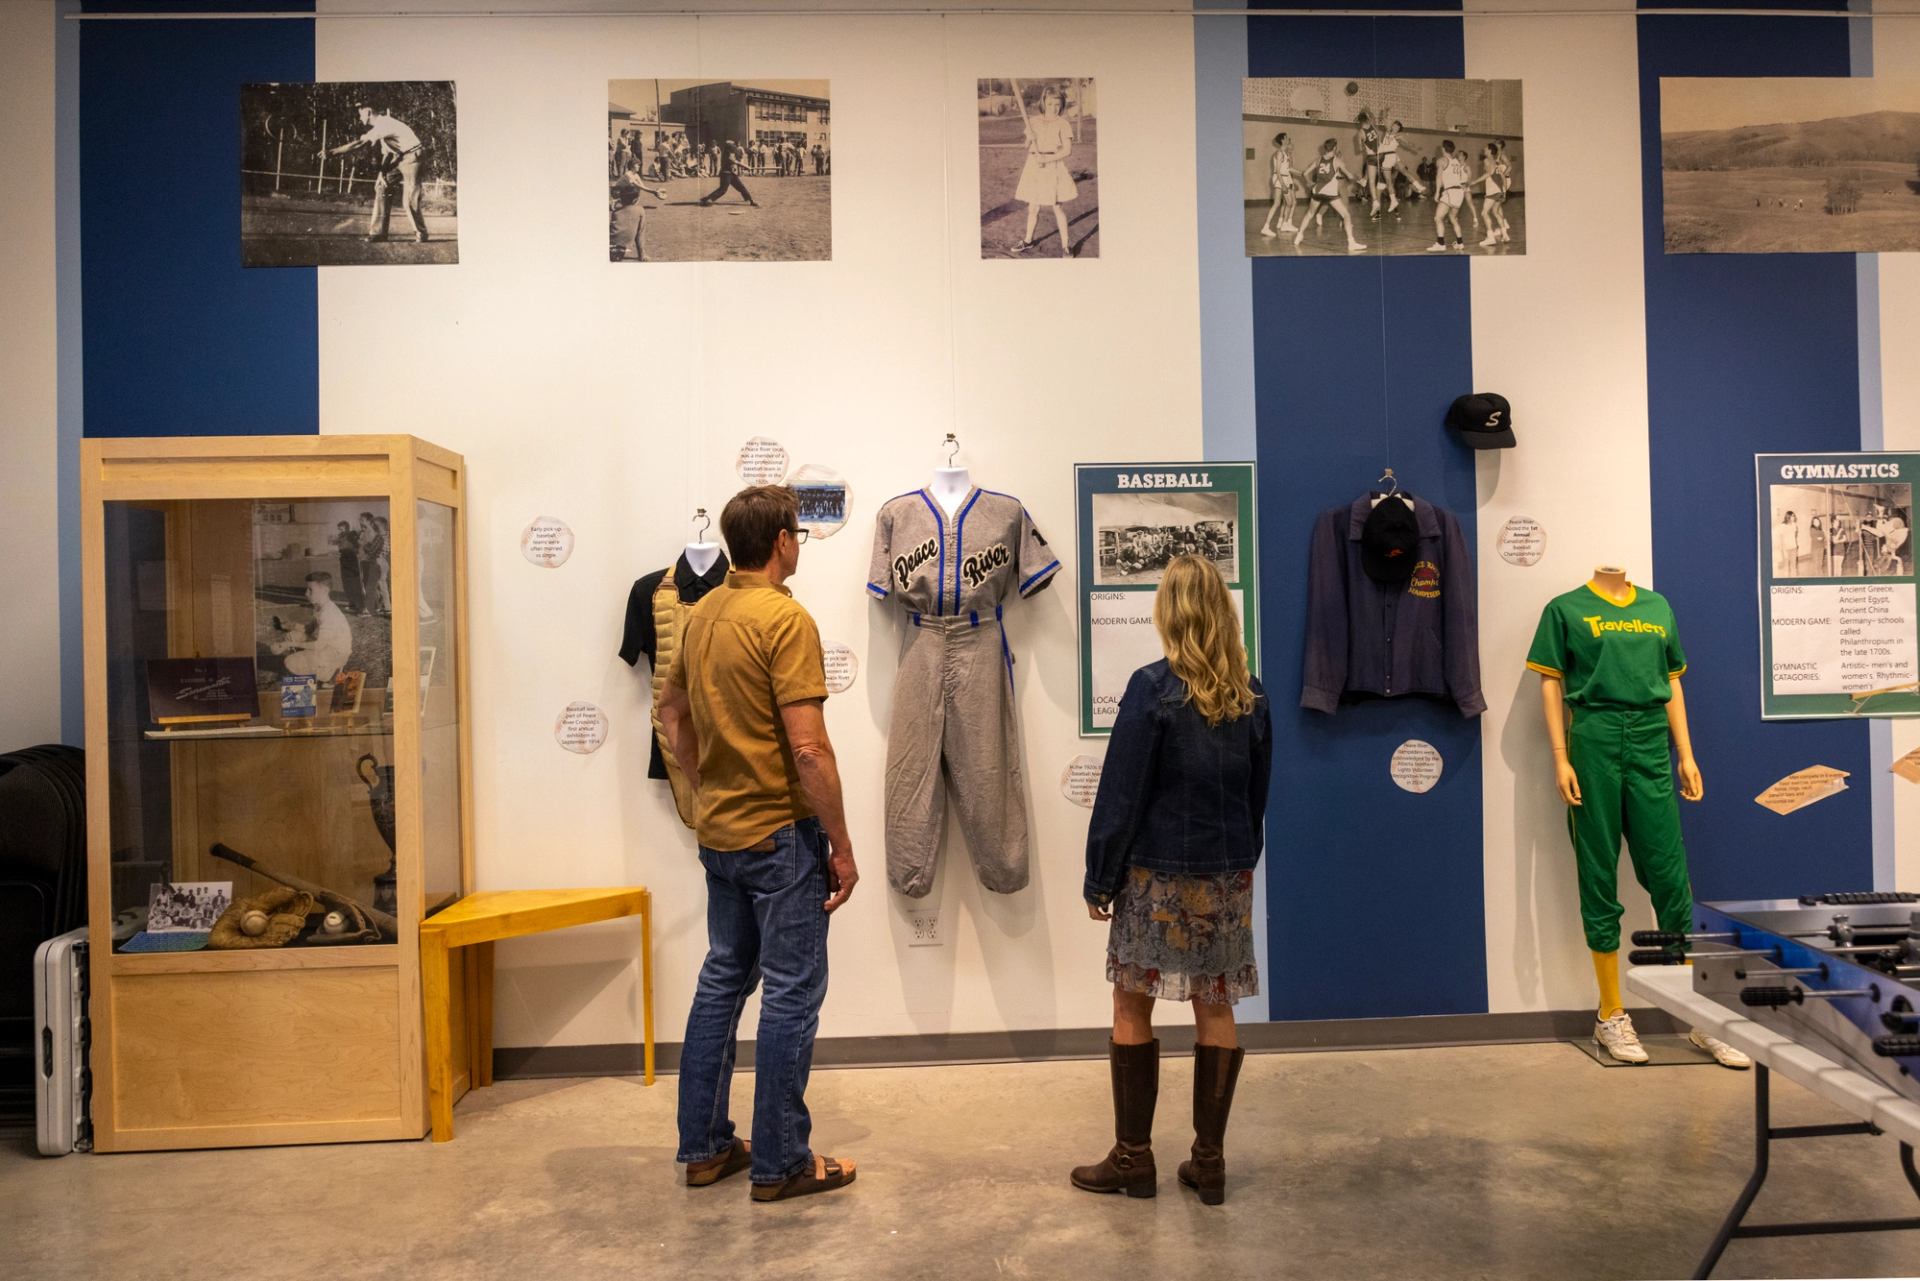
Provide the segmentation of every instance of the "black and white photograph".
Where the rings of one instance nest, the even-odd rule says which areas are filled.
[[[277,687],[285,676],[309,676],[330,685],[341,671],[364,672],[363,686],[386,687],[391,673],[392,591],[391,532],[386,499],[256,502],[253,507],[255,658],[261,688]]]
[[[1097,100],[1093,77],[1039,77],[1033,78],[980,79],[977,83],[977,104],[982,258],[1099,258],[1099,218]]]
[[[830,81],[824,80],[643,79],[609,81],[607,153],[609,256],[611,262],[764,261],[828,261],[832,258]]]
[[[1513,255],[1526,253],[1522,84],[1516,80],[1285,77],[1243,79],[1243,186],[1246,250],[1249,256],[1387,256],[1452,253]]]
[[[150,885],[146,932],[160,934],[210,931],[232,902],[232,882],[161,882]]]
[[[1838,483],[1830,484],[1775,484],[1770,487],[1772,578],[1907,578],[1913,574],[1913,553],[1911,541],[1912,485],[1905,483]]]
[[[1920,78],[1783,77],[1775,78],[1663,78],[1660,82],[1661,159],[1664,202],[1664,244],[1666,253],[1911,252],[1920,249]]]
[[[810,463],[797,467],[785,481],[797,498],[799,526],[813,539],[827,539],[844,527],[850,516],[852,496],[844,476],[826,465]]]
[[[253,83],[241,86],[242,258],[244,266],[391,265],[458,262],[457,137],[454,82],[448,81]]]
[[[1097,585],[1158,584],[1173,557],[1189,554],[1202,556],[1214,563],[1231,586],[1238,580],[1238,496],[1232,492],[1171,492],[1167,493],[1095,493],[1091,498]]]

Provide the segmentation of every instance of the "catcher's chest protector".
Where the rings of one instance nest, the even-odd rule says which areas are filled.
[[[673,568],[669,566],[652,598],[652,611],[656,640],[656,651],[652,666],[652,704],[651,715],[653,730],[660,744],[663,760],[679,817],[690,830],[693,826],[693,790],[666,740],[659,715],[659,706],[664,687],[664,674],[671,670],[685,621],[692,607],[680,601]]]

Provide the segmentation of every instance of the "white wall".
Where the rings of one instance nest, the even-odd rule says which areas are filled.
[[[1642,229],[1638,201],[1594,201],[1593,190],[1635,193],[1640,188],[1638,53],[1631,4],[1618,0],[1621,15],[1542,20],[1469,17],[1464,23],[1467,76],[1523,79],[1527,142],[1527,255],[1519,258],[1475,258],[1471,270],[1475,390],[1500,391],[1516,405],[1517,450],[1483,452],[1477,461],[1481,648],[1488,712],[1483,716],[1487,980],[1490,1011],[1583,1007],[1594,999],[1593,971],[1578,919],[1575,875],[1539,702],[1539,680],[1523,664],[1544,601],[1587,580],[1596,564],[1626,565],[1635,581],[1657,588],[1652,559]],[[1535,517],[1545,527],[1545,556],[1532,567],[1511,566],[1498,555],[1499,529],[1514,514]],[[1630,922],[1650,914],[1645,894],[1625,871],[1620,886]],[[1532,0],[1469,0],[1468,11],[1534,7]]]
[[[0,561],[0,654],[5,655],[0,689],[0,751],[59,739],[60,656],[59,651],[56,414],[56,314],[54,201],[55,11],[51,3],[0,4],[0,175],[0,298],[6,301],[0,312],[0,513],[4,513],[6,552]]]
[[[832,928],[834,983],[821,1031],[836,1036],[1099,1025],[1107,1015],[1103,930],[1088,922],[1079,895],[1086,813],[1061,799],[1054,780],[1083,743],[1075,737],[1072,463],[1201,454],[1195,231],[1193,21],[1170,18],[798,18],[341,21],[316,22],[320,79],[451,78],[459,83],[462,263],[456,268],[324,269],[319,286],[322,431],[411,431],[465,454],[470,470],[477,864],[482,888],[645,883],[656,892],[659,1036],[677,1041],[704,942],[702,874],[663,784],[647,781],[647,681],[614,658],[628,585],[676,555],[696,504],[716,511],[737,485],[730,461],[744,438],[763,433],[847,475],[855,500],[847,529],[806,548],[794,587],[829,639],[851,643],[863,663],[858,685],[828,705],[865,881]],[[1034,840],[1034,885],[1012,898],[982,896],[954,831],[936,901],[946,944],[909,950],[901,902],[885,889],[879,796],[899,619],[862,589],[878,503],[924,482],[950,429],[981,484],[1018,493],[1068,565],[1052,590],[1010,611]],[[603,253],[605,81],[653,76],[829,77],[834,107],[834,259],[831,263],[608,265]],[[1097,261],[979,261],[973,84],[978,75],[1094,75],[1100,94],[1101,259]],[[639,1038],[635,929],[617,924],[502,948],[496,1035],[501,1045],[626,1042]],[[550,736],[554,714],[573,698],[602,704],[614,722],[608,746],[589,758],[563,753]],[[517,551],[522,525],[541,513],[569,521],[579,541],[561,570],[535,569]]]

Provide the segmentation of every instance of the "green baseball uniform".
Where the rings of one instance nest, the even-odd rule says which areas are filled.
[[[1660,594],[1631,586],[1625,604],[1618,604],[1586,584],[1547,603],[1527,659],[1528,668],[1562,680],[1571,718],[1567,752],[1578,781],[1583,804],[1569,807],[1569,829],[1576,856],[1583,923],[1590,950],[1606,953],[1618,950],[1622,909],[1617,896],[1617,869],[1622,836],[1626,840],[1636,878],[1652,897],[1661,930],[1684,932],[1691,928],[1692,894],[1680,827],[1665,706],[1671,697],[1670,679],[1687,668],[1672,609]]]

